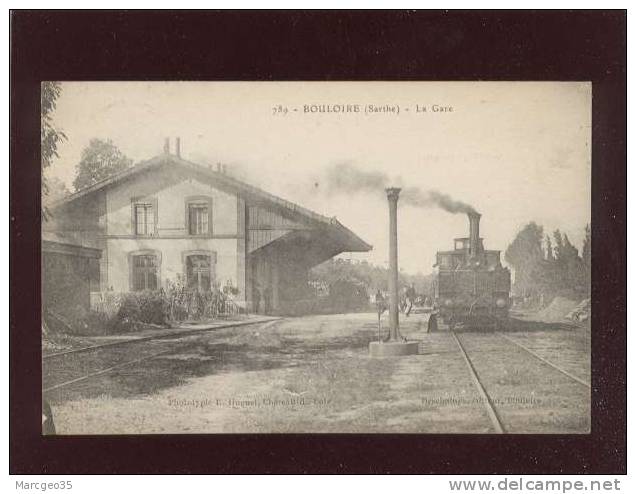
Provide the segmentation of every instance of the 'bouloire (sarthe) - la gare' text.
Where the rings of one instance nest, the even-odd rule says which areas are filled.
[[[303,113],[332,113],[336,114],[353,113],[400,113],[400,106],[395,104],[385,104],[381,105],[373,104],[368,104],[364,105],[351,103],[353,104],[307,104],[303,105]],[[415,113],[450,113],[455,110],[452,106],[436,104],[428,105],[422,105],[418,104],[413,106]],[[404,110],[408,111],[413,109],[407,106]]]

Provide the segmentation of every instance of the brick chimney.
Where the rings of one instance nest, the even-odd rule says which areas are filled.
[[[176,137],[175,146],[175,154],[177,157],[181,157],[181,150],[180,141],[180,137]]]
[[[169,154],[170,150],[170,139],[165,137],[163,149],[164,154]]]

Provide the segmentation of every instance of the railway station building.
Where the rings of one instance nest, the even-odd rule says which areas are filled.
[[[214,169],[182,159],[179,152],[170,153],[167,144],[164,153],[74,193],[52,207],[52,219],[43,224],[43,238],[54,235],[58,243],[90,257],[95,266],[89,285],[91,292],[157,290],[178,279],[192,289],[203,291],[213,288],[230,288],[237,304],[251,311],[253,307],[254,291],[270,290],[273,311],[285,313],[301,299],[309,296],[308,273],[310,268],[340,253],[369,251],[372,247],[334,218],[326,217],[232,177],[221,166]]]

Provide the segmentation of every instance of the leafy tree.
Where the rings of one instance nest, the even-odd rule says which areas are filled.
[[[545,255],[543,249],[543,228],[532,221],[524,227],[517,235],[504,254],[504,258],[513,268],[515,272],[515,290],[529,296],[537,295],[541,290],[545,282]]]
[[[553,297],[558,295],[568,297],[580,297],[589,292],[589,271],[586,267],[586,263],[579,255],[578,249],[572,244],[566,234],[557,229],[553,233],[551,238],[547,234],[543,243],[543,228],[531,222],[521,230],[505,252],[505,259],[513,268],[515,272],[515,281],[514,288],[517,294],[529,296],[538,302],[543,296],[545,304]],[[589,257],[589,239],[583,245],[584,256]],[[587,227],[585,236],[589,236]]]
[[[47,207],[52,204],[62,199],[70,194],[70,192],[64,183],[59,178],[55,177],[50,177],[46,179],[47,181],[47,186],[48,190],[47,195],[43,198],[43,202]]]
[[[563,249],[561,255],[562,258],[567,261],[578,258],[579,257],[578,253],[578,249],[572,245],[566,233],[563,236]]]
[[[567,234],[564,234],[563,239],[564,246],[562,256],[561,263],[563,279],[567,284],[567,286],[581,292],[584,288],[584,270],[583,261],[579,256],[578,249],[572,245],[567,236]]]
[[[554,254],[555,260],[558,262],[561,258],[562,260],[564,247],[563,237],[559,229],[558,229],[553,232],[554,241],[555,241]]]
[[[562,233],[557,229],[553,234],[555,241],[555,264],[554,268],[555,278],[554,289],[558,291],[573,289],[580,290],[584,282],[582,261],[579,256],[578,249],[572,245],[567,235]]]
[[[60,130],[54,126],[51,114],[55,110],[57,100],[61,92],[61,83],[52,81],[46,81],[41,84],[41,164],[43,172],[50,166],[53,159],[59,157],[57,152],[58,144],[67,139],[66,135]],[[47,202],[46,198],[49,192],[49,183],[44,174],[42,176],[42,192],[43,204]],[[45,205],[42,209],[42,216],[45,221],[49,218],[50,214]]]
[[[584,270],[584,284],[587,292],[589,293],[591,286],[591,231],[589,223],[585,228],[585,236],[583,245],[582,250],[582,259]]]
[[[582,259],[586,268],[590,269],[591,265],[591,231],[590,226],[588,223],[585,227],[585,236],[583,245],[582,250]]]
[[[94,138],[82,152],[81,159],[76,168],[76,176],[73,182],[73,185],[76,191],[92,185],[113,175],[131,166],[133,161],[125,156],[115,145],[110,139],[105,141],[100,139]]]
[[[553,251],[552,246],[552,244],[550,236],[548,235],[545,240],[546,245],[545,249],[546,253],[546,261],[551,262],[555,260]]]
[[[332,259],[312,268],[310,272],[310,280],[324,283],[330,286],[343,282],[350,282],[363,284],[369,293],[374,293],[378,289],[384,291],[388,290],[388,269],[364,261],[356,262],[347,259],[338,258]],[[417,292],[430,296],[433,276],[419,273],[411,274],[399,272],[399,285],[404,286],[414,284]]]

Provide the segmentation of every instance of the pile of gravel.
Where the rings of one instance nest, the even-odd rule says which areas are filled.
[[[573,312],[579,304],[579,301],[561,297],[555,297],[551,303],[537,313],[536,318],[539,320],[546,322],[562,322],[567,319],[567,316]]]
[[[566,319],[576,322],[583,322],[589,320],[591,313],[591,299],[588,298],[579,303],[575,308],[566,315]]]

